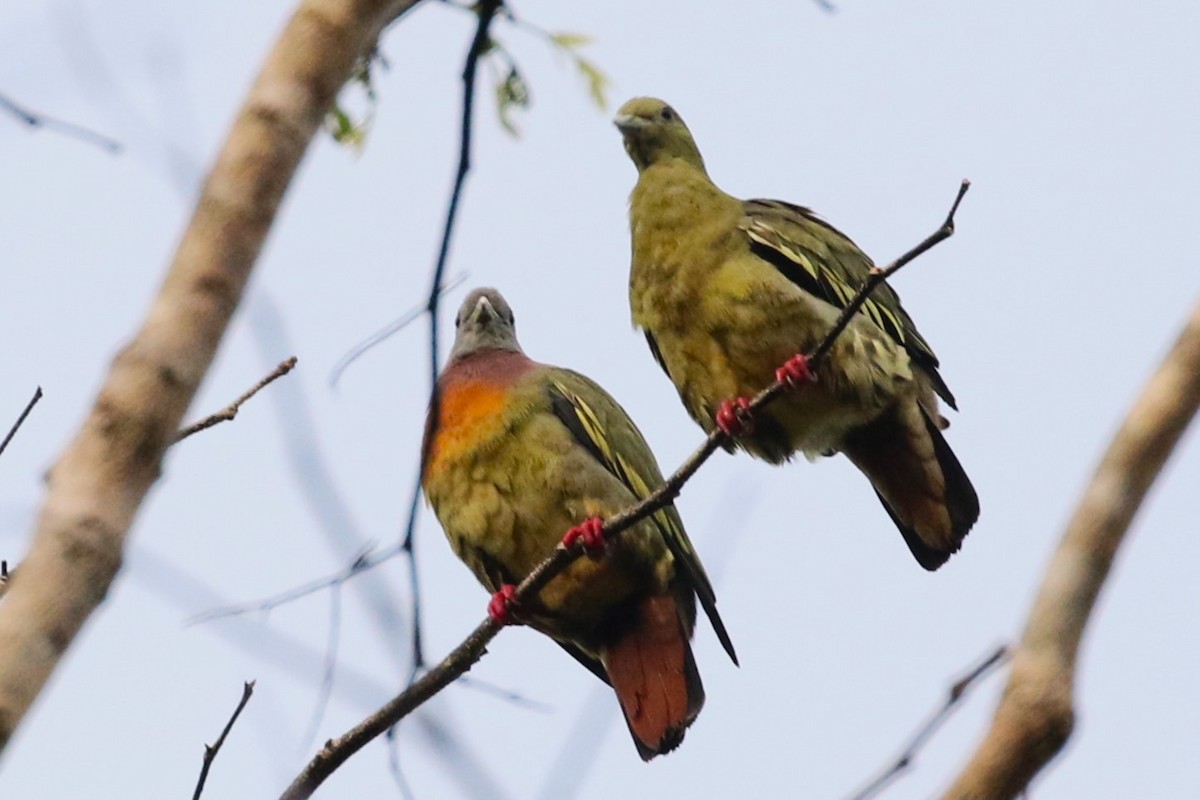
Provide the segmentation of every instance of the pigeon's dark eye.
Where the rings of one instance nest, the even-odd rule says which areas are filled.
[[[660,115],[663,120],[668,122],[672,121],[677,117],[674,111],[671,107],[667,106],[661,110]]]
[[[461,314],[456,316],[455,321],[455,328],[458,329],[461,325],[462,319]]]

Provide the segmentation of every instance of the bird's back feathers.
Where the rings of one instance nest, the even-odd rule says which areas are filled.
[[[875,266],[871,259],[848,237],[807,208],[776,200],[753,199],[744,202],[745,214],[741,227],[749,239],[752,252],[778,269],[803,290],[841,309],[846,307],[869,278]],[[884,281],[865,300],[860,311],[904,348],[915,363],[928,375],[932,388],[952,408],[957,408],[955,399],[938,372],[939,362],[928,342],[923,338],[892,287]]]
[[[640,500],[645,498],[664,481],[649,448],[636,426],[602,390],[585,376],[564,369],[554,369],[547,375],[553,410],[580,443]],[[678,513],[672,504],[656,512],[650,517],[666,542],[687,585],[694,590],[724,649],[734,663],[738,663],[733,644],[717,610],[715,592],[698,556],[684,530]],[[607,424],[601,421],[598,411],[604,415]]]

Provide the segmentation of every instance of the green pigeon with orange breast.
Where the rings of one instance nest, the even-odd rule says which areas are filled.
[[[602,388],[580,373],[535,362],[524,354],[515,336],[514,316],[506,300],[492,288],[470,292],[457,315],[455,344],[438,382],[437,416],[427,421],[427,456],[422,488],[456,554],[494,595],[489,612],[501,622],[516,619],[552,637],[577,660],[614,689],[639,753],[645,761],[676,748],[702,707],[705,695],[690,645],[697,598],[734,663],[734,649],[717,610],[714,592],[673,505],[668,505],[606,544],[601,520],[631,507],[662,484],[662,475],[644,438],[622,408]],[[592,556],[577,559],[533,598],[512,606],[512,589],[564,541],[582,537]]]
[[[980,513],[977,493],[940,431],[949,425],[938,409],[938,397],[954,408],[954,397],[940,376],[938,359],[886,282],[873,292],[834,345],[814,381],[803,356],[818,344],[876,267],[850,239],[806,208],[775,200],[740,200],[713,184],[693,136],[676,111],[662,100],[642,96],[626,102],[614,119],[638,174],[629,209],[632,244],[630,296],[633,323],[644,332],[653,355],[676,387],[688,413],[708,432],[718,427],[735,436],[737,445],[769,463],[783,463],[799,451],[810,458],[842,452],[866,475],[919,565],[934,571],[958,549]],[[746,400],[778,378],[805,384],[755,415],[752,430],[744,430],[738,412]]]

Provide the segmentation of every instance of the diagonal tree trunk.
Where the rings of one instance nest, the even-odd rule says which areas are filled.
[[[1088,620],[1125,535],[1146,494],[1200,406],[1200,308],[1198,304],[1173,347],[1128,414],[1096,470],[1048,566],[1018,646],[1014,650],[1011,673],[991,727],[977,751],[944,797],[948,800],[987,800],[1017,797],[1066,743],[1074,724],[1073,692],[1079,647]]]
[[[6,745],[86,619],[100,605],[121,565],[125,542],[134,517],[160,472],[162,458],[213,359],[294,173],[335,97],[359,59],[370,53],[382,28],[419,0],[303,0],[270,52],[239,113],[207,179],[163,283],[137,335],[117,355],[83,427],[53,467],[31,547],[0,603],[0,753]]]

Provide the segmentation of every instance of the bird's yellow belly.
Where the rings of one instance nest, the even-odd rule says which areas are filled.
[[[659,309],[644,316],[658,325],[650,328],[688,411],[706,431],[715,426],[713,418],[722,400],[738,396],[751,397],[774,381],[776,368],[798,353],[811,352],[837,318],[837,310],[822,301],[801,295],[784,277],[735,262],[713,274],[705,289],[686,309]],[[772,403],[757,430],[740,443],[753,454],[777,463],[799,450],[810,458],[838,450],[847,432],[874,419],[912,379],[906,354],[864,318],[858,319],[839,337],[831,357],[820,366],[818,380]]]
[[[568,529],[589,516],[605,516],[615,511],[575,494],[564,482],[563,465],[553,452],[535,452],[514,443],[524,437],[515,435],[486,449],[459,453],[446,457],[435,479],[427,480],[427,492],[454,551],[489,589],[496,590],[502,580],[520,581],[553,552]],[[522,619],[543,632],[562,639],[587,638],[587,632],[601,625],[614,608],[651,583],[645,569],[618,543],[601,559],[580,558],[543,588],[536,601],[519,612]],[[498,566],[503,576],[493,574]]]

